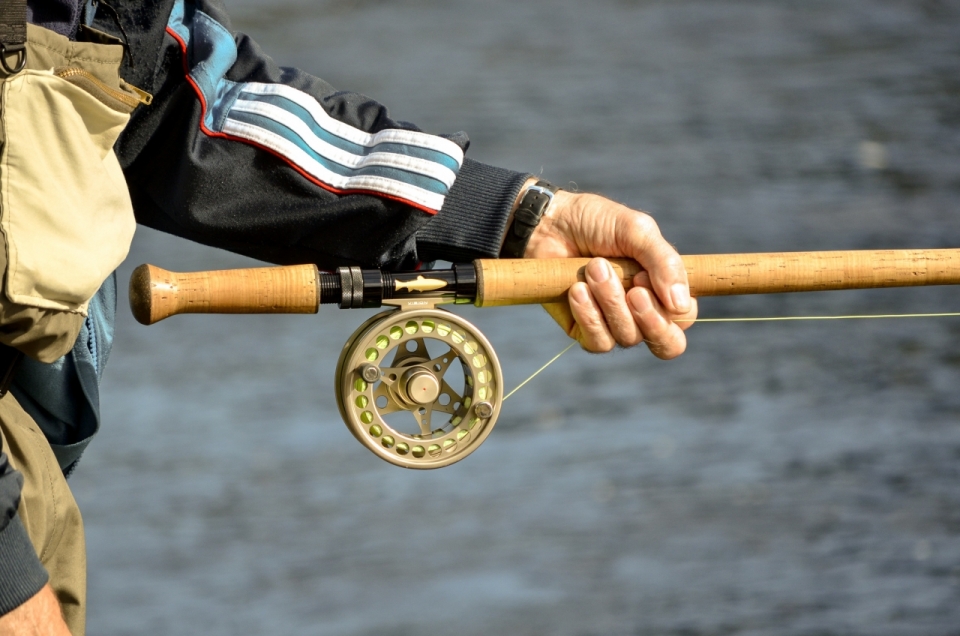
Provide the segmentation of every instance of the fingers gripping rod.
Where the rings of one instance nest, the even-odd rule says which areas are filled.
[[[170,272],[152,265],[142,265],[135,270],[130,282],[130,303],[135,318],[143,324],[152,324],[173,315],[187,313],[316,313],[320,304],[337,304],[342,308],[380,307],[386,301],[432,298],[434,303],[471,303],[481,307],[560,302],[574,282],[583,280],[587,258],[529,260],[525,259],[476,260],[473,264],[455,264],[452,269],[396,273],[350,267],[331,272],[318,271],[315,265],[305,265],[184,273]],[[960,249],[759,253],[682,256],[693,297],[893,287],[960,284]],[[630,288],[641,266],[630,259],[609,259],[625,288]]]

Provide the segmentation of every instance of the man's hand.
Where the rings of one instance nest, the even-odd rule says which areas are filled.
[[[697,302],[690,297],[686,273],[680,256],[663,238],[655,221],[649,216],[596,195],[559,191],[532,235],[525,251],[525,258],[554,258],[587,256],[626,257],[635,259],[644,269],[634,279],[634,287],[626,293],[604,258],[594,258],[586,268],[586,283],[578,282],[571,287],[567,302],[544,306],[559,325],[587,351],[608,352],[618,344],[627,348],[645,341],[651,352],[659,358],[670,359],[682,354],[686,346],[685,331],[693,322],[674,323],[674,320],[692,321],[697,316]]]
[[[71,636],[64,621],[56,595],[48,584],[42,588],[39,592],[11,612],[0,616],[0,636]]]

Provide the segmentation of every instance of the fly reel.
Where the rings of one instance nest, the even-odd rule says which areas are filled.
[[[500,411],[503,393],[501,368],[493,348],[476,327],[464,319],[448,311],[431,307],[426,309],[401,309],[380,313],[364,323],[346,342],[336,369],[336,396],[341,415],[351,433],[365,446],[384,460],[401,467],[419,469],[435,469],[457,462],[476,450],[493,429]]]

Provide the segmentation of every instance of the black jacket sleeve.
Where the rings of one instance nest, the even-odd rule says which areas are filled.
[[[300,70],[278,67],[249,37],[234,33],[219,0],[129,0],[117,4],[119,19],[131,48],[121,75],[154,95],[153,104],[138,108],[117,147],[140,224],[275,263],[315,262],[323,268],[350,264],[397,269],[434,259],[457,260],[496,256],[510,209],[527,175],[482,164],[463,158],[469,142],[464,132],[442,137],[424,134],[411,124],[393,120],[385,107],[364,96],[339,90]],[[121,35],[111,14],[101,9],[94,27]]]
[[[8,613],[29,599],[39,591],[48,580],[48,574],[41,564],[17,513],[22,487],[22,475],[11,467],[0,440],[0,615]]]

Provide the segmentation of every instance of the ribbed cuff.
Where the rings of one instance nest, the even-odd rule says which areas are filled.
[[[20,606],[41,590],[48,580],[48,574],[40,562],[18,515],[13,517],[5,528],[0,533],[0,615],[6,614]]]
[[[519,191],[530,175],[499,168],[465,159],[456,179],[439,213],[417,233],[417,251],[421,261],[443,260],[455,262],[467,262],[479,258],[496,258],[499,253],[508,219]]]

